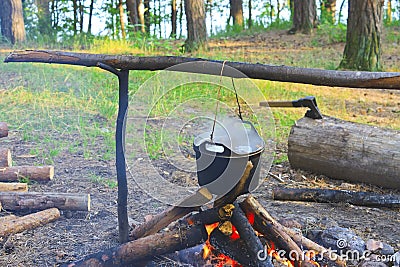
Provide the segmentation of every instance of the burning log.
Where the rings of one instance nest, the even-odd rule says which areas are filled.
[[[90,195],[88,194],[57,193],[40,193],[24,192],[26,193],[18,192],[0,192],[0,202],[2,202],[4,209],[16,211],[21,210],[41,210],[55,207],[56,208],[63,210],[90,211]]]
[[[390,188],[400,189],[400,132],[367,125],[349,122],[325,116],[322,120],[316,120],[304,117],[295,123],[291,130],[288,142],[288,157],[292,168],[297,169],[297,168],[311,171],[315,173],[323,174],[329,177],[350,181],[369,183],[380,186]]]
[[[0,122],[0,138],[7,137],[8,135],[8,127],[6,123],[4,122]]]
[[[193,195],[184,200],[179,204],[175,206],[169,208],[163,212],[154,216],[147,222],[138,226],[130,232],[130,239],[133,240],[147,236],[156,233],[178,219],[193,211],[198,210],[199,206],[195,206],[195,203],[203,204],[207,202],[212,199],[212,195],[208,191],[206,188],[201,188]]]
[[[84,259],[68,264],[61,265],[65,267],[73,267],[94,266],[98,267],[109,266],[135,266],[136,263],[145,260],[150,259],[155,256],[169,253],[191,247],[205,242],[208,236],[204,226],[198,225],[187,227],[183,226],[168,232],[155,234],[135,240],[107,250],[86,256]]]
[[[21,179],[27,179],[36,181],[41,182],[49,181],[53,179],[54,175],[54,166],[16,166],[14,167],[10,167],[0,168],[0,181],[17,182]]]
[[[306,247],[310,250],[313,250],[318,253],[322,253],[324,258],[330,261],[333,260],[338,266],[342,267],[346,267],[346,262],[340,256],[333,252],[327,253],[329,250],[304,237],[302,234],[295,231],[282,225],[274,219],[254,197],[248,196],[241,204],[242,209],[246,212],[254,213],[256,222],[258,220],[262,224],[272,224],[276,226],[280,231],[284,231],[293,241]],[[261,232],[262,229],[256,228],[256,230]],[[254,226],[256,227],[256,223]]]
[[[41,211],[21,217],[11,218],[9,217],[10,220],[6,220],[0,221],[0,237],[6,236],[17,233],[27,230],[35,228],[53,221],[60,217],[60,211],[56,208],[53,208]]]
[[[211,246],[218,252],[223,255],[227,256],[233,260],[244,266],[258,266],[256,262],[250,255],[251,255],[246,245],[243,240],[239,239],[234,240],[229,236],[227,236],[221,232],[218,228],[215,228],[210,235],[209,240]]]
[[[235,208],[233,213],[232,220],[233,225],[235,226],[241,238],[247,246],[249,250],[251,257],[258,263],[254,266],[264,266],[273,267],[270,256],[268,256],[263,260],[260,259],[260,251],[264,253],[264,247],[260,240],[256,235],[252,227],[247,218],[238,204],[235,204]]]
[[[10,192],[8,191],[17,192],[27,192],[28,190],[28,185],[25,183],[6,183],[0,182],[0,192]]]
[[[383,207],[396,208],[400,208],[400,197],[397,195],[389,195],[379,194],[368,192],[360,192],[344,190],[321,189],[301,188],[277,188],[273,190],[273,198],[276,200],[305,201],[311,202],[330,203],[338,203],[342,202],[360,206]]]
[[[0,168],[4,167],[8,167],[12,166],[12,159],[10,149],[2,147],[0,147]]]

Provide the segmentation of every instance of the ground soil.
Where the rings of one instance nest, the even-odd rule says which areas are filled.
[[[82,152],[69,153],[64,151],[55,158],[56,175],[52,181],[44,184],[32,183],[29,190],[33,192],[63,192],[91,194],[92,202],[91,212],[75,212],[63,211],[60,219],[54,222],[35,229],[0,239],[0,266],[52,266],[79,259],[85,255],[118,245],[117,210],[117,189],[108,187],[101,183],[93,182],[90,177],[94,174],[107,179],[116,179],[115,161],[93,160],[85,159]],[[394,247],[396,252],[400,250],[400,223],[399,210],[360,207],[356,207],[345,203],[335,204],[325,204],[272,201],[271,190],[279,186],[328,188],[340,189],[363,190],[381,193],[389,193],[400,194],[399,191],[384,189],[364,184],[350,184],[343,181],[332,180],[326,177],[302,171],[291,169],[288,162],[283,162],[272,166],[271,172],[276,175],[281,175],[286,184],[279,182],[270,176],[266,177],[264,183],[254,194],[271,214],[278,218],[299,218],[306,219],[308,229],[325,229],[327,220],[334,221],[340,226],[349,228],[354,231],[365,240],[370,238],[383,241]],[[132,226],[143,222],[147,214],[155,214],[165,209],[166,205],[150,197],[141,191],[129,177],[129,193],[128,212]],[[11,147],[15,165],[39,165],[44,163],[40,157],[26,157],[34,144],[23,141],[21,133],[17,131],[11,131],[8,138],[0,140],[0,145]],[[278,33],[268,46],[280,50],[280,44],[285,43],[301,46],[300,39]],[[240,49],[251,49],[265,44],[266,40],[261,36],[250,41],[245,38],[238,40],[232,43],[243,44]],[[344,44],[333,44],[326,49],[341,50]],[[102,140],[99,140],[98,145],[92,148],[94,152],[101,153]],[[0,86],[13,77],[6,77],[0,76]],[[278,147],[278,153],[285,153],[287,149],[284,144]],[[378,116],[399,116],[394,112],[389,112]],[[220,45],[220,41],[212,41],[211,48]],[[8,215],[9,211],[1,211],[0,216]],[[164,164],[162,169],[168,172],[168,166]],[[166,265],[164,260],[164,266],[174,266],[172,261]],[[233,49],[229,43],[225,46],[228,50]]]

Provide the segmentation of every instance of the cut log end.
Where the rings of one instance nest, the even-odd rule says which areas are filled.
[[[0,138],[7,137],[8,135],[8,127],[6,123],[4,122],[0,122]]]
[[[0,168],[3,167],[11,167],[12,165],[12,158],[10,149],[6,148],[4,148],[0,147]]]

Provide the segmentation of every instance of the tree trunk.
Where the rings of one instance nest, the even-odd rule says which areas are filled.
[[[1,30],[1,34],[13,44],[18,43],[25,41],[25,28],[24,24],[22,4],[21,0],[0,0],[0,10]]]
[[[172,27],[171,32],[171,36],[172,38],[176,38],[177,32],[177,4],[176,0],[171,0],[171,25]]]
[[[381,55],[381,40],[382,18],[384,0],[349,0],[349,12],[347,26],[346,46],[345,46],[343,58],[338,68],[344,69],[374,71],[381,70],[382,66],[380,61]]]
[[[143,1],[144,0],[139,0],[137,1],[138,13],[138,17],[141,27],[141,32],[144,33],[149,30],[146,25],[146,17],[145,5]]]
[[[38,19],[38,29],[41,35],[44,35],[51,36],[53,32],[51,21],[51,14],[49,6],[49,0],[36,0],[37,5]]]
[[[386,22],[390,24],[391,22],[392,24],[392,5],[391,0],[388,0],[386,14]]]
[[[350,181],[368,183],[374,184],[383,187],[400,189],[400,132],[367,125],[354,123],[333,118],[325,117],[321,120],[316,120],[305,117],[301,119],[292,127],[288,142],[288,157],[292,168],[297,169],[297,168],[307,170],[333,178]]]
[[[77,0],[72,0],[73,12],[73,34],[76,35],[77,33],[78,16],[78,7]]]
[[[336,1],[338,0],[324,0],[321,7],[321,10],[325,13],[327,21],[332,24],[336,23],[335,22],[336,6]]]
[[[244,24],[243,13],[243,5],[242,0],[230,0],[230,15],[232,16],[233,20],[233,25],[242,28]]]
[[[8,148],[0,147],[0,168],[7,167],[13,166],[12,165],[12,159],[10,150]]]
[[[84,8],[84,4],[82,0],[80,0],[79,3],[79,32],[82,33],[83,33],[83,24],[85,11]]]
[[[0,168],[0,181],[17,182],[21,179],[26,179],[34,181],[39,181],[43,182],[52,180],[54,175],[54,166],[16,166],[14,167],[10,167]]]
[[[118,2],[119,18],[121,30],[121,35],[123,40],[127,39],[126,38],[125,21],[123,2],[123,0],[119,0]]]
[[[206,48],[207,44],[207,37],[205,17],[205,8],[203,0],[184,0],[186,17],[187,23],[187,38],[184,45],[185,51],[190,52],[200,49]]]
[[[251,28],[253,24],[252,17],[252,0],[249,0],[248,3],[248,28]]]
[[[305,34],[311,34],[312,30],[316,25],[317,20],[316,11],[316,4],[315,0],[293,0],[293,26],[291,30],[289,30],[289,34],[294,34],[297,32],[301,32]]]
[[[91,35],[92,33],[92,22],[93,14],[94,4],[94,0],[91,0],[89,10],[89,14],[88,29],[88,34]]]
[[[21,217],[17,217],[10,220],[4,221],[1,223],[0,232],[0,237],[7,236],[13,234],[22,232],[26,230],[35,228],[43,225],[53,221],[60,217],[60,211],[56,208],[52,208],[35,213],[31,214]]]
[[[128,14],[128,23],[133,27],[131,27],[133,31],[135,31],[139,30],[138,26],[137,25],[139,24],[138,9],[137,0],[127,0],[126,2],[126,6]]]
[[[150,0],[141,0],[139,1],[143,1],[143,11],[144,25],[145,27],[143,32],[151,33],[150,32],[151,23],[150,12]]]
[[[51,208],[56,208],[64,210],[90,211],[90,195],[88,194],[57,193],[43,193],[21,192],[0,192],[0,202],[2,203],[5,210],[15,211],[26,210],[41,210]]]

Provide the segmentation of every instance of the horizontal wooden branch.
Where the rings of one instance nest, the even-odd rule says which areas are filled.
[[[58,51],[40,50],[28,50],[24,51],[15,51],[6,57],[5,62],[33,62],[63,64],[77,65],[91,67],[97,67],[100,63],[105,64],[114,68],[128,70],[162,70],[183,63],[204,61],[224,64],[238,70],[250,78],[284,82],[289,82],[309,84],[324,86],[351,87],[356,88],[395,89],[400,89],[400,73],[396,72],[373,72],[351,71],[341,71],[306,68],[260,64],[261,63],[253,64],[249,63],[224,61],[195,58],[168,56],[139,57],[127,55],[112,55],[79,53]],[[219,75],[215,69],[209,69],[210,65],[199,64],[195,69],[179,69],[183,71]],[[228,70],[223,72],[223,76],[229,76],[240,77]]]
[[[275,188],[273,191],[273,198],[276,200],[303,201],[311,202],[332,203],[338,203],[342,202],[360,206],[383,207],[396,208],[400,208],[400,195],[390,195],[380,194],[368,192],[360,192],[344,190],[321,189],[307,188]]]

